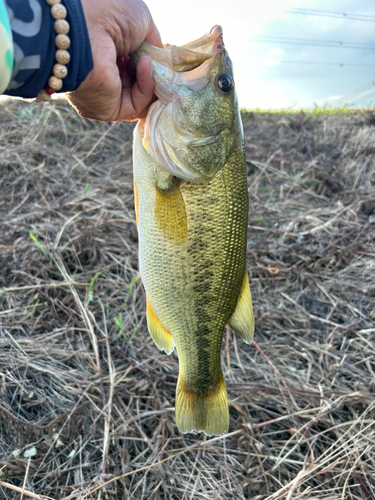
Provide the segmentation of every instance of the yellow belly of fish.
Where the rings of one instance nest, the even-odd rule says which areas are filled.
[[[173,180],[166,190],[157,187],[166,183],[167,175],[149,156],[143,148],[139,135],[140,130],[136,130],[135,137],[134,179],[139,237],[140,270],[147,296],[147,317],[149,330],[156,344],[169,354],[176,345],[179,362],[179,377],[176,398],[176,422],[182,432],[203,430],[208,434],[219,434],[228,430],[229,419],[226,390],[220,363],[220,353],[224,326],[227,322],[248,342],[252,342],[253,322],[250,292],[245,264],[247,217],[248,204],[245,165],[240,150],[233,152],[225,166],[208,184],[197,184]]]

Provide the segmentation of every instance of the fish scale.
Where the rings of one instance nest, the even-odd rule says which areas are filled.
[[[134,182],[139,238],[139,252],[140,272],[147,296],[147,318],[149,331],[156,344],[169,354],[176,347],[179,360],[179,376],[176,395],[176,422],[182,432],[202,430],[208,434],[219,434],[227,431],[229,419],[226,389],[220,363],[221,344],[225,325],[229,323],[245,341],[251,342],[253,330],[252,304],[246,269],[246,239],[248,208],[246,169],[242,127],[235,94],[223,97],[216,89],[216,75],[232,69],[219,33],[215,32],[206,36],[205,42],[213,40],[213,63],[206,57],[203,63],[208,67],[207,83],[205,87],[199,81],[199,92],[186,87],[181,88],[165,80],[158,88],[158,72],[155,68],[156,93],[168,90],[168,96],[179,95],[172,115],[167,103],[156,102],[150,109],[146,120],[141,120],[135,129],[134,142]],[[190,141],[194,128],[199,139],[206,133],[214,133],[197,146],[181,139],[185,129]],[[168,126],[164,126],[164,134],[157,133],[155,125],[162,124],[164,108],[168,116]],[[174,172],[186,173],[187,178],[177,178]],[[174,116],[179,120],[175,128],[172,120]],[[179,58],[179,68],[183,67],[183,57]],[[167,59],[164,51],[162,57],[164,65]],[[143,51],[160,49],[143,47]],[[189,50],[189,66],[193,56]],[[158,120],[157,124],[152,124],[153,116]],[[178,48],[174,47],[174,55],[178,54]],[[163,78],[171,72],[163,71]]]

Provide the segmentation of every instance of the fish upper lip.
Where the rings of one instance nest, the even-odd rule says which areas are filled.
[[[202,48],[202,46],[209,44],[212,42],[216,41],[220,36],[222,39],[223,32],[222,27],[219,25],[215,25],[210,31],[201,37],[194,41],[186,44],[184,44],[188,47],[193,50],[197,50],[198,48]]]
[[[136,65],[143,55],[148,55],[155,61],[177,72],[184,72],[192,70],[198,67],[206,61],[212,58],[224,49],[223,37],[223,31],[220,25],[215,25],[210,31],[201,37],[194,41],[180,46],[172,45],[167,45],[163,48],[155,47],[143,42],[139,48],[130,55],[131,59]]]

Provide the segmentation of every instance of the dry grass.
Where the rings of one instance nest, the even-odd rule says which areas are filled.
[[[245,114],[250,202],[248,257],[256,320],[256,346],[247,346],[228,331],[223,346],[223,365],[230,401],[230,434],[210,439],[200,435],[181,435],[175,427],[173,406],[177,372],[176,355],[165,356],[153,344],[146,330],[144,292],[137,272],[137,235],[135,231],[131,165],[132,125],[122,123],[108,124],[82,120],[62,102],[38,106],[15,101],[0,106],[1,164],[0,239],[0,498],[107,499],[142,499],[375,500],[375,279],[375,118],[372,112],[308,115]]]

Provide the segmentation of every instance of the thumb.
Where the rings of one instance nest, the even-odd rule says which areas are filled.
[[[163,48],[163,46],[159,32],[152,18],[151,19],[151,25],[150,30],[146,37],[144,41],[147,43],[156,47]]]

